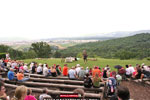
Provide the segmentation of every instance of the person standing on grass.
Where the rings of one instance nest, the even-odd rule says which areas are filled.
[[[86,50],[83,50],[83,59],[85,64],[87,62],[87,58],[88,56]]]

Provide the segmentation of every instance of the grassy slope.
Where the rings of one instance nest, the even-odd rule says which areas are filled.
[[[136,64],[140,64],[144,63],[148,65],[150,65],[150,61],[144,60],[124,60],[112,59],[108,59],[98,58],[98,60],[96,61],[88,61],[87,64],[84,64],[83,60],[81,58],[79,61],[71,63],[67,63],[69,67],[74,66],[77,64],[79,64],[85,68],[85,67],[89,66],[90,68],[94,66],[94,65],[102,67],[105,67],[108,63],[113,71],[114,70],[113,66],[118,65],[118,64],[124,66],[127,64],[132,64],[134,67]],[[39,63],[46,63],[50,66],[52,66],[54,64],[60,64],[62,68],[65,63],[61,63],[61,59],[26,59],[28,60],[24,60],[24,62],[28,63],[32,61],[35,61]]]

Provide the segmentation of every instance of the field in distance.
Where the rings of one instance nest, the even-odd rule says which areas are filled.
[[[146,60],[147,59],[141,60],[133,60],[135,59],[131,60],[127,60],[111,59],[97,58],[96,57],[97,61],[93,61],[89,60],[88,61],[85,65],[82,58],[81,58],[77,61],[75,61],[71,63],[69,63],[61,62],[61,58],[52,58],[46,59],[42,58],[44,59],[30,59],[22,60],[26,63],[29,63],[33,61],[38,63],[42,63],[42,64],[46,63],[50,66],[55,65],[53,64],[58,64],[62,67],[65,65],[63,64],[68,64],[68,67],[72,68],[70,67],[77,65],[75,64],[79,64],[85,68],[88,66],[90,68],[92,68],[94,66],[100,66],[102,68],[106,66],[107,64],[110,65],[111,69],[114,70],[115,70],[114,67],[116,65],[120,65],[124,67],[125,67],[126,64],[132,64],[132,66],[136,66],[136,64],[140,64],[141,65],[143,63],[147,64],[145,65],[150,65],[150,61]]]

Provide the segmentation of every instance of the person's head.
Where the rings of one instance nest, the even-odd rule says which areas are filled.
[[[79,94],[77,95],[81,95],[82,96],[78,98],[82,98],[83,99],[85,95],[84,94],[84,90],[82,89],[76,89],[72,92]]]
[[[26,98],[27,92],[27,87],[23,86],[18,86],[15,91],[15,95],[14,95],[16,99],[17,97],[17,100],[24,100],[25,96]]]
[[[27,89],[27,95],[31,95],[32,94],[32,90],[31,89]]]
[[[127,87],[123,86],[118,86],[117,92],[117,96],[122,100],[126,100],[130,99],[130,95],[129,90]]]
[[[19,73],[23,73],[23,69],[22,71],[20,68]]]
[[[10,71],[14,71],[14,69],[12,68],[10,68]]]
[[[86,73],[86,77],[89,77],[89,73]]]
[[[47,94],[48,93],[48,89],[46,88],[44,88],[43,91],[43,93]]]
[[[126,69],[127,68],[130,66],[126,65]]]
[[[75,69],[75,67],[73,65],[71,69]]]
[[[80,67],[80,64],[75,65],[78,67]]]
[[[1,80],[0,83],[0,95],[3,95],[4,94],[6,90],[3,82]]]
[[[64,64],[64,66],[67,66],[67,64]]]
[[[132,67],[131,63],[130,65],[129,63],[129,67]]]

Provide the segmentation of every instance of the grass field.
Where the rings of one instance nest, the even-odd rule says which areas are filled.
[[[125,60],[113,59],[109,59],[97,58],[97,61],[93,61],[87,60],[89,61],[85,64],[84,65],[83,59],[81,59],[78,61],[76,61],[72,63],[67,63],[69,68],[70,67],[77,65],[75,64],[79,64],[85,68],[88,66],[90,68],[92,68],[94,66],[100,66],[102,68],[106,66],[107,64],[110,65],[111,69],[114,70],[115,70],[114,67],[116,65],[120,65],[124,67],[126,64],[132,64],[134,67],[137,63],[138,64],[142,65],[140,64],[145,63],[146,65],[150,65],[150,61],[146,60]],[[45,63],[46,63],[50,66],[52,66],[54,64],[59,64],[62,68],[64,64],[67,64],[65,63],[66,62],[62,63],[60,58],[52,58],[50,59],[30,59],[22,60],[26,63],[29,63],[33,61],[44,64]]]

